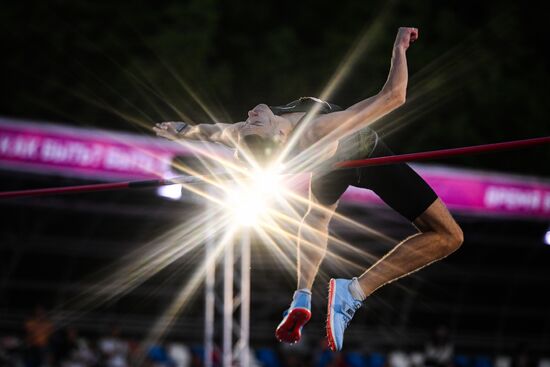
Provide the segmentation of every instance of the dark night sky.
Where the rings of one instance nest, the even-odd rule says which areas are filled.
[[[197,122],[211,122],[192,95],[197,95],[220,120],[238,122],[255,103],[284,103],[303,95],[319,95],[336,70],[364,34],[368,38],[357,61],[332,95],[331,101],[346,106],[377,92],[387,75],[393,39],[398,26],[418,26],[421,38],[408,52],[410,79],[407,105],[375,125],[398,153],[549,135],[547,110],[550,100],[547,88],[550,80],[545,55],[545,13],[528,2],[500,1],[477,2],[471,1],[343,1],[337,2],[289,1],[271,2],[208,0],[150,2],[144,0],[109,2],[12,2],[4,5],[0,17],[0,39],[3,49],[0,65],[3,97],[0,101],[0,115],[51,121],[150,134],[146,127],[157,121],[180,119]],[[548,146],[510,153],[452,160],[445,163],[539,175],[550,175],[550,165],[541,163],[550,158]]]
[[[407,104],[374,125],[395,152],[402,153],[463,146],[550,135],[548,112],[550,104],[548,61],[548,16],[543,7],[527,1],[344,0],[338,1],[167,0],[73,1],[4,1],[0,13],[0,116],[132,132],[152,136],[151,125],[162,120],[212,123],[203,107],[224,122],[244,120],[248,109],[258,103],[282,104],[301,96],[318,96],[353,49],[359,57],[328,100],[346,107],[379,91],[387,77],[393,41],[399,26],[416,26],[421,38],[407,51],[410,75]],[[382,342],[390,336],[401,343],[421,343],[414,332],[410,340],[402,339],[402,331],[427,329],[430,321],[450,320],[462,343],[477,352],[476,343],[486,340],[483,354],[505,350],[505,342],[515,342],[526,336],[547,353],[550,327],[548,305],[540,291],[548,288],[548,248],[540,243],[548,223],[459,216],[468,244],[446,261],[400,281],[375,296],[356,324],[382,335]],[[37,300],[55,303],[94,285],[98,269],[114,269],[146,248],[154,250],[172,231],[194,223],[200,209],[161,198],[151,189],[70,195],[45,201],[4,201],[3,239],[0,248],[0,311],[0,325],[21,331],[22,319]],[[82,322],[89,330],[99,329],[110,314],[119,317],[122,325],[130,328],[136,314],[151,322],[165,309],[202,257],[193,255],[178,260],[138,291],[94,311]],[[270,313],[253,313],[253,331],[271,330],[261,336],[274,342],[272,330],[288,300],[295,278],[269,258],[253,256],[253,309]],[[532,175],[550,178],[550,145],[516,151],[447,159],[435,163]],[[414,229],[383,210],[344,206],[346,215],[388,235]],[[80,180],[4,171],[0,183],[4,190],[79,184]],[[370,234],[355,236],[356,226],[335,228],[336,235],[366,251],[386,251],[389,246]],[[202,322],[203,304],[195,301],[186,321]],[[322,336],[326,304],[317,303],[316,318]],[[177,325],[172,329],[198,341],[199,335]],[[358,334],[366,344],[371,342],[367,336]]]

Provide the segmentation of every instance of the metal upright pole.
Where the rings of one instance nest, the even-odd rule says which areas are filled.
[[[224,250],[224,291],[223,314],[223,355],[222,359],[223,363],[223,367],[232,367],[232,363],[233,355],[232,350],[233,346],[232,342],[233,324],[233,311],[234,307],[233,300],[233,283],[234,261],[234,246],[231,240],[229,241]]]
[[[241,295],[240,293],[241,301],[240,330],[240,367],[249,367],[250,363],[249,337],[250,317],[250,260],[251,256],[250,251],[250,234],[249,229],[245,228],[242,232],[241,247]]]
[[[212,260],[215,244],[215,238],[213,234],[209,233],[209,229],[207,227],[206,232],[205,257],[206,272],[205,285],[205,313],[204,336],[204,367],[213,367],[213,353],[214,337],[215,315],[215,272],[216,262]]]

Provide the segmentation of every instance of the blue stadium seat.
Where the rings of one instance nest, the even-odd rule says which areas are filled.
[[[345,357],[346,362],[349,367],[366,367],[368,366],[368,362],[366,357],[360,353],[355,352],[351,352],[346,354]]]
[[[204,363],[205,358],[204,357],[205,350],[203,346],[202,345],[199,345],[191,347],[191,351],[192,355],[197,356],[201,362],[202,363]]]
[[[493,367],[493,363],[491,358],[487,356],[477,356],[474,358],[473,367]]]
[[[259,362],[265,367],[281,367],[281,364],[277,355],[272,349],[268,348],[259,348],[256,352],[256,356]]]
[[[383,354],[379,353],[371,353],[368,357],[368,367],[384,367],[386,362],[386,358]]]
[[[320,356],[318,361],[315,367],[324,367],[328,365],[332,362],[334,353],[328,350],[325,350]]]
[[[167,364],[170,362],[170,358],[169,358],[165,348],[162,346],[154,345],[150,347],[148,351],[147,356],[149,360],[158,364]]]
[[[456,355],[453,360],[455,366],[458,367],[469,367],[470,365],[470,358],[464,355]]]

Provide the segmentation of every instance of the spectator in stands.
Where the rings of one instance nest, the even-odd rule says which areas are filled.
[[[161,343],[151,345],[148,349],[146,357],[146,366],[157,367],[173,367],[174,363],[168,354],[166,347]]]
[[[75,327],[68,327],[59,330],[55,333],[53,335],[50,342],[50,347],[52,358],[52,363],[55,365],[59,365],[64,361],[69,359],[71,355],[73,350],[77,348],[77,333]]]
[[[321,367],[348,367],[344,358],[344,354],[341,352],[332,352],[329,348],[327,341],[324,337],[317,344],[316,349],[313,354],[313,358],[310,359],[314,362],[310,366]]]
[[[116,324],[111,327],[110,335],[104,337],[100,339],[98,344],[101,357],[101,365],[108,367],[128,367],[128,343],[120,337],[120,329]]]
[[[515,354],[512,359],[511,367],[537,367],[537,360],[532,356],[526,343],[520,343],[516,348]]]
[[[19,337],[11,336],[2,336],[0,339],[0,366],[23,366],[21,351],[22,342]]]
[[[98,361],[97,353],[92,349],[86,339],[79,337],[77,329],[74,327],[69,327],[63,330],[62,337],[58,342],[56,350],[55,366],[60,365],[64,367],[82,367],[95,366]]]
[[[338,353],[334,353],[334,356],[332,360],[327,366],[328,367],[350,367],[345,357],[344,353],[340,352],[336,352]]]
[[[48,318],[43,306],[37,305],[34,310],[34,314],[25,321],[24,326],[26,334],[26,340],[27,348],[25,365],[28,367],[39,367],[45,364],[50,364],[49,341],[54,329],[54,324]]]
[[[174,362],[175,367],[191,367],[191,358],[192,358],[190,350],[188,347],[181,343],[173,342],[168,347],[168,353],[170,357]]]
[[[428,342],[425,347],[425,358],[424,362],[426,367],[449,367],[453,365],[454,347],[450,341],[448,328],[444,325],[440,325],[433,331],[431,339]]]
[[[401,350],[396,350],[391,352],[388,356],[388,367],[408,367],[412,366],[412,362],[411,358],[408,354]]]
[[[288,367],[296,367],[309,366],[308,362],[312,359],[311,354],[311,348],[310,341],[307,335],[302,335],[301,340],[295,344],[280,344],[279,347],[281,358],[283,362],[283,366]]]

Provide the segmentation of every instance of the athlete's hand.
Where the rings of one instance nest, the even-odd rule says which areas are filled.
[[[164,122],[160,123],[156,123],[153,129],[157,135],[169,139],[173,140],[184,137],[182,135],[189,126],[182,122]]]
[[[418,39],[418,35],[419,33],[417,28],[409,27],[400,27],[397,34],[395,42],[395,47],[399,47],[407,50],[410,45]]]

